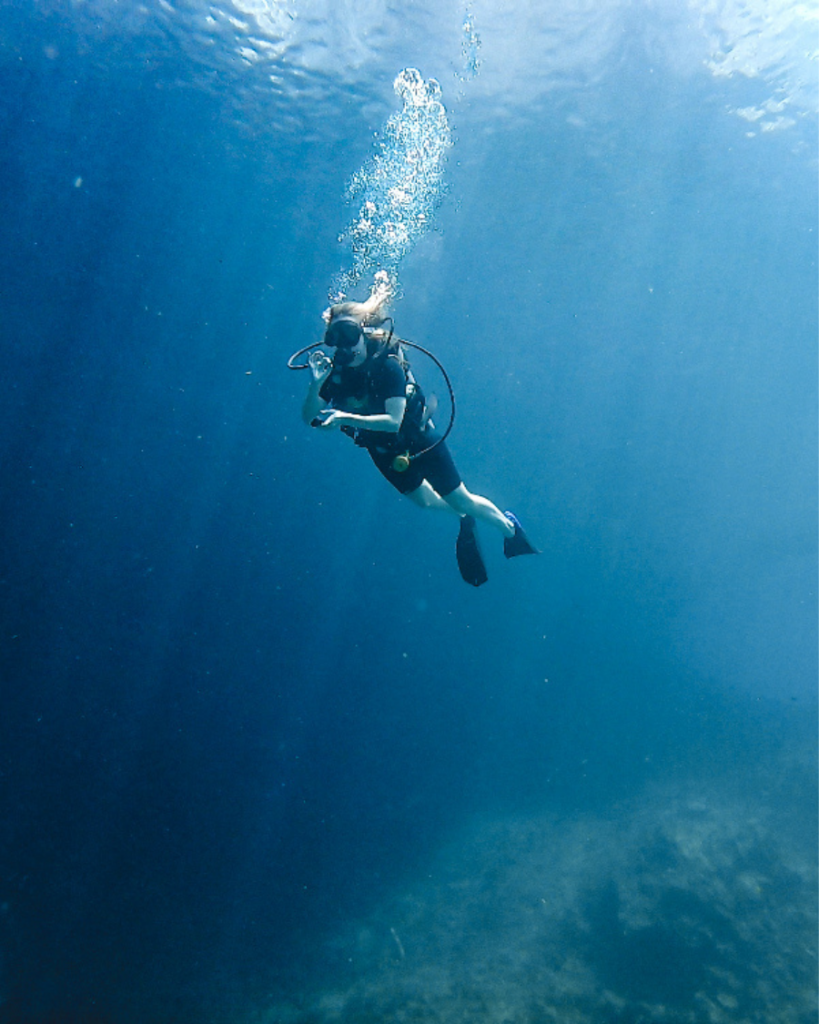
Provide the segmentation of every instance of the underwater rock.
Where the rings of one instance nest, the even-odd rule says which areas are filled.
[[[430,880],[398,895],[366,922],[358,922],[336,940],[327,957],[346,968],[347,981],[326,992],[304,996],[301,1010],[273,1007],[262,1018],[266,1024],[385,1021],[508,1024],[654,1024],[809,1024],[817,1016],[817,891],[813,844],[797,829],[791,834],[771,805],[699,791],[695,795],[659,789],[636,804],[605,817],[559,818],[549,816],[476,822],[432,866]]]

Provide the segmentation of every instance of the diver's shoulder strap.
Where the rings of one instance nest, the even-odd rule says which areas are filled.
[[[393,358],[398,362],[405,374],[409,373],[409,362],[401,346],[400,339],[396,338],[389,339],[382,337],[373,337],[371,334],[368,338],[368,354],[372,366],[380,366],[388,358]]]

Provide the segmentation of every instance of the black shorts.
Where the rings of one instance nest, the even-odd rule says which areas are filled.
[[[426,479],[439,495],[445,496],[456,490],[462,481],[454,462],[445,442],[440,442],[430,451],[413,458],[407,470],[400,472],[393,469],[391,464],[401,449],[384,452],[369,448],[369,453],[376,466],[389,483],[401,493],[405,495],[415,491]],[[410,453],[422,450],[432,445],[436,439],[435,435],[426,434],[415,444],[410,446]]]

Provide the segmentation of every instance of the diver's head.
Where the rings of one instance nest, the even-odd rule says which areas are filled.
[[[352,317],[341,316],[333,319],[327,328],[324,339],[324,347],[330,350],[328,354],[332,357],[335,365],[341,367],[361,364],[366,358],[366,339],[360,323]]]

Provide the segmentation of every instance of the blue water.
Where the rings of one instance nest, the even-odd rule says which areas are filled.
[[[808,1022],[816,1015],[817,438],[817,9],[771,2],[542,4],[514,14],[488,4],[330,5],[314,0],[213,5],[22,2],[0,8],[0,323],[2,327],[0,637],[0,1021],[67,1024],[409,1021]],[[306,376],[285,369],[289,354],[322,336],[321,312],[342,281],[361,299],[386,250],[356,265],[348,230],[361,211],[355,176],[394,156],[388,124],[403,110],[392,83],[406,67],[438,80],[451,143],[418,203],[427,217],[388,267],[400,283],[393,313],[400,334],[434,350],[454,383],[458,411],[450,444],[467,487],[518,513],[543,555],[506,562],[498,536],[483,532],[490,583],[476,591],[457,576],[454,522],[400,500],[347,438],[308,431],[299,417]],[[427,389],[446,394],[435,367],[418,356],[412,364]]]

